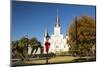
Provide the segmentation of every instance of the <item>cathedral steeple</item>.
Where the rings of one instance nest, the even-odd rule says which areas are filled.
[[[60,35],[61,31],[60,33],[61,26],[60,28],[60,19],[58,15],[58,10],[57,8],[57,12],[56,23],[54,29],[54,34],[56,35]]]
[[[55,26],[58,27],[60,26],[60,19],[58,15],[58,10],[57,8],[57,13],[56,22]]]

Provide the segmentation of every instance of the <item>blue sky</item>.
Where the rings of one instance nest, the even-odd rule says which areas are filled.
[[[86,15],[93,17],[95,17],[95,7],[93,6],[88,6],[76,5],[60,4],[55,4],[45,3],[31,2],[13,1],[12,4],[12,30],[11,32],[12,40],[17,40],[28,34],[28,36],[29,38],[34,37],[35,37],[40,41],[43,43],[44,32],[46,27],[48,28],[49,35],[53,34],[54,29],[54,25],[56,22],[57,10],[58,8],[58,14],[60,18],[61,29],[62,35],[63,33],[65,37],[66,34],[69,26],[73,20],[75,16],[79,16]]]

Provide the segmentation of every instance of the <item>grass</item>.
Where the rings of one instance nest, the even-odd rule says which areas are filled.
[[[73,60],[79,58],[77,57],[65,56],[61,57],[63,56],[60,57],[59,55],[58,57],[49,59],[49,63],[54,63],[65,62],[69,62]]]
[[[82,58],[78,57],[66,56],[58,56],[54,58],[49,58],[48,63],[48,64],[61,63],[66,63],[73,62],[74,59],[76,63],[76,59],[79,59],[77,60],[82,59],[91,58],[89,57],[80,57]],[[14,65],[35,65],[42,64],[46,64],[46,58],[42,59],[38,60],[40,59],[37,60],[36,58],[31,59],[33,60],[27,61],[21,61],[13,62]],[[85,61],[86,61],[86,60],[85,59]]]

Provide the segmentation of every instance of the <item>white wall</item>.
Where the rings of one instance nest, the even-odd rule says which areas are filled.
[[[10,0],[0,0],[0,67],[9,67],[10,63]],[[44,67],[53,67],[51,66],[57,67],[55,66],[62,67],[99,67],[100,59],[100,51],[99,53],[100,49],[100,40],[99,42],[100,38],[100,29],[99,31],[100,25],[100,3],[99,5],[100,1],[100,0],[34,0],[34,1],[49,2],[54,2],[63,3],[78,4],[95,5],[97,6],[97,12],[96,10],[97,14],[97,22],[96,20],[97,24],[96,22],[97,28],[97,39],[96,37],[97,41],[97,61],[95,62],[81,63],[75,63],[61,64],[46,65],[42,65],[34,66],[35,67],[41,67],[39,66]],[[27,66],[30,67],[32,66]]]

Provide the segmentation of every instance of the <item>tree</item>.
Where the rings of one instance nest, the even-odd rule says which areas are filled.
[[[18,46],[22,47],[26,47],[25,46],[27,47],[29,43],[29,39],[28,38],[24,36],[24,37],[21,38],[20,41],[21,44]]]
[[[32,54],[35,50],[35,54],[37,51],[39,47],[41,49],[41,53],[43,53],[43,49],[41,43],[42,42],[40,42],[34,37],[30,39],[30,44],[32,48],[31,55],[32,57]]]
[[[16,56],[18,52],[18,48],[17,48],[19,41],[18,43],[18,39],[17,41],[12,41],[11,45],[12,49],[12,57],[16,57]]]
[[[12,52],[13,56],[18,57],[16,58],[21,58],[23,60],[27,58],[28,54],[28,49],[29,39],[28,38],[24,36],[24,38],[23,36],[20,40],[14,41],[12,41]]]
[[[42,46],[40,41],[36,40],[38,39],[34,37],[30,39],[27,39],[29,38],[25,36],[20,39],[16,41],[12,41],[12,51],[13,57],[20,58],[23,60],[27,59],[27,61],[29,57],[28,54],[28,46],[30,45],[32,48],[31,55],[32,57],[32,54],[35,50],[35,54],[37,51],[39,47],[40,49],[41,55],[43,52],[43,46]]]
[[[68,32],[68,37],[69,37],[68,41],[71,47],[70,48],[70,52],[75,53],[73,54],[77,54],[77,53],[81,55],[84,55],[82,54],[86,55],[92,52],[91,51],[92,46],[96,44],[96,24],[95,19],[91,18],[93,17],[87,16],[82,16],[77,18],[76,16],[75,19],[71,25],[70,26]]]
[[[19,44],[20,52],[24,58],[25,60],[28,56],[28,49],[29,41],[28,37],[25,36],[23,37],[19,40]]]
[[[24,56],[22,52],[22,48],[19,46],[20,42],[19,44],[20,40],[16,40],[18,41],[12,41],[12,57],[17,58],[22,58],[20,59],[24,60]]]

